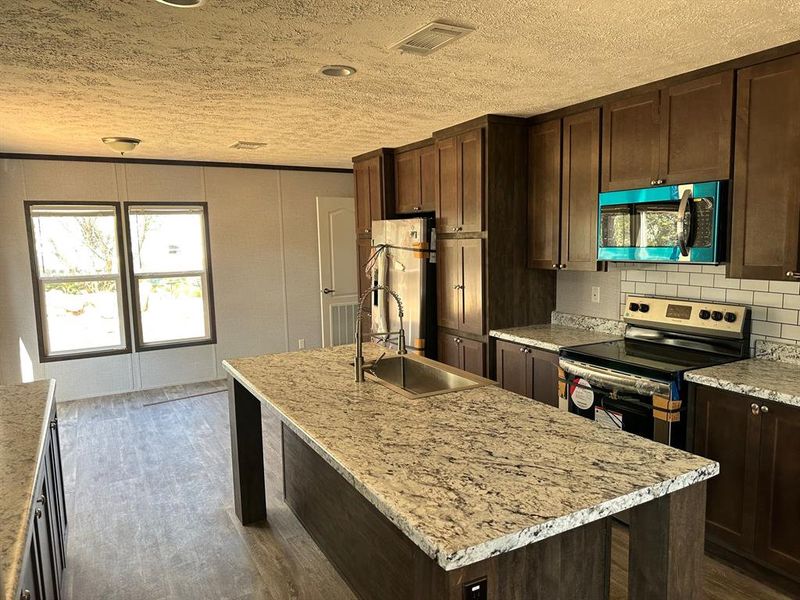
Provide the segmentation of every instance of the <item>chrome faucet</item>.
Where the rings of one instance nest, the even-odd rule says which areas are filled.
[[[402,355],[407,353],[405,341],[405,334],[403,326],[403,307],[402,300],[396,292],[384,285],[374,285],[363,293],[359,301],[356,319],[355,331],[356,351],[354,363],[355,371],[355,382],[364,382],[364,374],[365,366],[363,354],[362,329],[362,309],[364,300],[371,294],[376,291],[383,290],[392,296],[398,305],[399,326],[399,330],[395,332],[387,332],[371,333],[369,337],[383,337],[387,339],[391,336],[397,335],[398,339],[398,354]]]

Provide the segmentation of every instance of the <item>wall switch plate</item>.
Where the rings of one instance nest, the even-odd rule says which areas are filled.
[[[305,347],[305,340],[301,338],[302,339],[298,339],[298,349],[304,349]]]
[[[488,586],[486,578],[463,585],[463,600],[488,600]]]
[[[591,291],[591,299],[592,303],[600,303],[600,287],[598,286],[592,286]]]

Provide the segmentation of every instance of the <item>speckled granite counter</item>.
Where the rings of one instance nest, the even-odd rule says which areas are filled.
[[[35,487],[42,450],[49,431],[49,417],[54,399],[55,381],[47,380],[25,384],[9,386],[0,386],[0,577],[0,598],[10,600],[16,597],[16,590],[23,560],[29,523],[34,504]]]
[[[562,347],[581,345],[609,341],[622,338],[622,334],[598,332],[580,328],[554,324],[536,325],[490,331],[490,336],[500,339],[539,348],[557,353]]]
[[[226,361],[223,367],[257,398],[276,409],[284,422],[422,550],[449,571],[584,525],[717,475],[719,464],[627,433],[606,429],[584,419],[492,386],[414,400],[403,397],[374,382],[354,383],[352,376],[352,345]],[[373,344],[365,344],[365,358],[376,358],[383,349]]]
[[[800,365],[790,362],[757,357],[745,360],[688,372],[684,375],[686,380],[695,383],[800,407]]]

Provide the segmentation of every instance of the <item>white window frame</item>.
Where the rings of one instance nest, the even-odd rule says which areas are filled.
[[[208,209],[206,202],[125,202],[124,207],[124,214],[128,245],[129,270],[132,290],[132,313],[137,351],[144,351],[212,344],[216,343],[215,317],[210,249]],[[164,272],[136,272],[132,248],[134,233],[130,217],[137,214],[185,214],[198,213],[202,215],[203,253],[203,270],[195,270]],[[207,335],[202,337],[184,338],[144,343],[139,294],[139,282],[143,280],[172,278],[173,277],[200,277],[204,306],[204,316]]]
[[[25,215],[27,223],[32,279],[33,281],[39,355],[40,362],[49,362],[130,353],[131,349],[128,322],[127,289],[125,274],[123,251],[122,217],[119,202],[41,201],[27,201],[25,205]],[[93,282],[114,280],[116,287],[121,343],[117,345],[58,351],[50,350],[45,286],[52,283]],[[117,254],[117,273],[90,275],[42,275],[34,223],[34,216],[92,216],[93,212],[98,216],[106,216],[112,213],[115,219],[115,239]]]

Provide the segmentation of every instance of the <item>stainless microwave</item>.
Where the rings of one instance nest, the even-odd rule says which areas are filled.
[[[725,181],[706,182],[600,193],[599,198],[598,223],[598,261],[651,262],[674,263],[681,262],[714,264],[723,261],[726,220],[723,215],[726,189]]]

